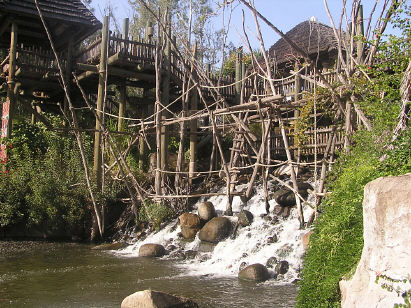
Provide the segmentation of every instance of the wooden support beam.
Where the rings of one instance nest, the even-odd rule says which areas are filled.
[[[123,126],[123,118],[125,115],[127,96],[127,92],[126,81],[125,79],[119,87],[119,92],[120,96],[119,100],[119,104],[118,117],[119,115],[118,122],[118,126],[117,130],[122,132]],[[123,24],[123,38],[124,40],[128,40],[129,30],[129,19],[125,17]],[[123,47],[126,49],[126,46]]]
[[[104,102],[105,94],[105,85],[107,74],[106,69],[107,59],[108,41],[109,21],[107,16],[105,16],[103,22],[102,38],[101,47],[100,63],[99,70],[99,82],[98,86],[97,107],[96,126],[96,131],[94,139],[94,152],[93,173],[96,183],[98,189],[101,189],[102,179],[102,170],[101,149],[100,145],[101,141],[101,136],[100,127],[101,125],[100,120],[102,108]]]
[[[108,73],[111,76],[121,77],[128,78],[133,78],[154,83],[155,81],[155,76],[151,74],[143,73],[120,68],[111,66]],[[80,75],[78,79],[81,80],[87,77],[98,74],[99,70],[99,66],[95,65],[85,64],[81,63],[77,63],[76,66],[78,70],[81,70],[86,71]]]
[[[166,39],[166,44],[164,52],[164,60],[163,58],[164,65],[164,69],[165,73],[162,82],[162,104],[165,106],[169,104],[170,96],[170,91],[171,69],[171,43],[169,38],[171,37],[171,31],[170,18],[171,17],[167,16],[167,27],[168,35],[165,35]],[[162,124],[167,120],[168,116],[168,111],[164,109],[161,113],[161,167],[163,171],[167,169],[167,159],[169,138],[168,133],[168,127]],[[163,175],[161,180],[165,181],[164,180],[165,175]]]

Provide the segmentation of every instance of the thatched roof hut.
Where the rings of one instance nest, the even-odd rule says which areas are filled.
[[[290,39],[303,50],[307,52],[310,57],[314,60],[316,60],[318,55],[318,63],[319,67],[331,67],[334,63],[337,57],[337,43],[332,28],[319,22],[311,20],[307,20],[299,24],[286,33],[286,36]],[[270,57],[275,60],[277,65],[280,70],[284,70],[288,68],[293,68],[296,61],[300,61],[302,57],[297,54],[285,40],[281,38],[269,49]]]
[[[38,0],[39,6],[55,40],[56,47],[61,49],[67,46],[69,38],[73,38],[75,44],[80,42],[97,30],[101,28],[101,24],[91,12],[85,6],[80,0]],[[19,28],[19,43],[24,43],[28,45],[36,45],[47,44],[47,37],[40,20],[39,15],[34,0],[0,0],[0,44],[6,47],[9,42],[11,21],[16,22]]]

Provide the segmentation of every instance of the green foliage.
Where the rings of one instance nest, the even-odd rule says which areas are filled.
[[[322,202],[320,208],[322,214],[316,223],[316,227],[310,239],[310,248],[306,253],[300,286],[300,291],[297,298],[297,307],[340,307],[339,281],[344,277],[348,277],[354,270],[360,258],[363,245],[363,211],[362,207],[364,186],[369,182],[381,176],[393,176],[411,172],[411,134],[409,130],[405,131],[394,144],[391,144],[392,132],[398,117],[401,103],[399,90],[401,79],[409,60],[403,50],[409,50],[409,21],[408,28],[402,24],[405,35],[399,38],[390,37],[388,41],[382,45],[378,55],[380,61],[374,67],[364,68],[370,77],[370,81],[362,75],[353,77],[353,93],[358,99],[360,105],[372,122],[373,130],[369,132],[360,130],[353,137],[353,146],[348,154],[341,154],[327,183],[328,189],[332,194]]]
[[[172,218],[173,212],[171,208],[166,205],[162,203],[157,203],[147,200],[146,200],[141,208],[140,208],[138,220],[140,222],[148,222],[154,225],[155,228],[158,232],[160,229],[161,223],[165,222]]]
[[[45,232],[61,231],[66,232],[73,232],[81,229],[87,214],[87,199],[88,195],[84,181],[84,173],[81,158],[74,138],[67,136],[62,136],[46,130],[41,124],[31,124],[22,122],[14,125],[13,137],[10,141],[12,148],[9,153],[9,159],[7,163],[7,172],[0,175],[0,226],[5,227],[20,223],[30,227],[35,227]],[[91,141],[84,137],[87,153],[91,154]]]

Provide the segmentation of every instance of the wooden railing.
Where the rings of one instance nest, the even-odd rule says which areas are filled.
[[[58,75],[58,67],[53,52],[50,50],[45,50],[40,47],[25,47],[24,45],[20,45],[17,49],[17,57],[16,57],[18,69],[23,73],[41,75],[41,77],[52,77]],[[66,57],[64,53],[58,54],[60,60],[60,64],[64,70],[66,66]]]
[[[330,126],[324,127],[318,129],[316,134],[317,140],[315,141],[315,130],[308,130],[303,133],[308,137],[304,141],[300,148],[302,155],[314,155],[317,149],[317,154],[324,154],[329,140],[331,137],[332,128]],[[273,135],[271,139],[272,149],[272,153],[275,155],[285,156],[285,149],[282,137],[279,133],[278,135]],[[335,135],[335,145],[336,149],[340,149],[344,143],[344,134],[342,128],[337,128]],[[291,148],[294,148],[294,140],[292,136],[289,139],[289,144]]]

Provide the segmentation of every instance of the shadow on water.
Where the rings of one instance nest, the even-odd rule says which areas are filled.
[[[132,293],[149,288],[191,298],[197,302],[203,307],[239,307],[293,307],[296,293],[296,287],[291,285],[277,285],[271,281],[259,284],[243,282],[234,277],[220,277],[188,276],[171,261],[154,259],[122,257],[115,256],[111,252],[91,250],[89,245],[64,243],[22,242],[0,242],[0,307],[119,307],[123,298]]]

